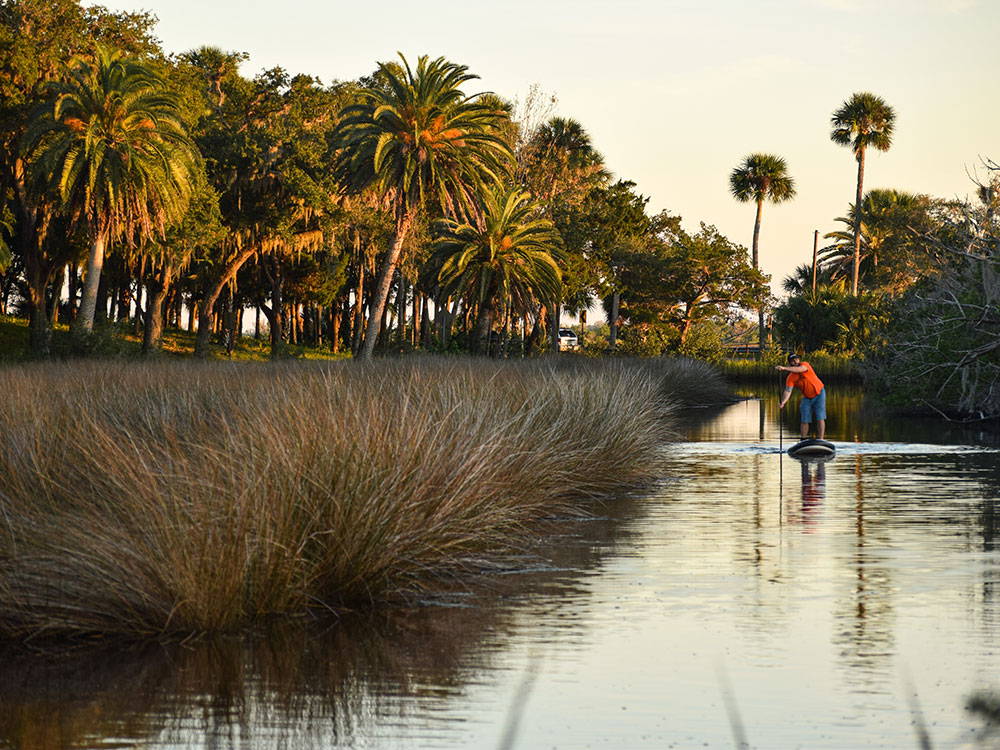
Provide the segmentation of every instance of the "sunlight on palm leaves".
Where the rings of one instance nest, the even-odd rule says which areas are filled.
[[[467,96],[459,89],[464,83],[479,78],[465,67],[440,58],[419,57],[415,72],[402,54],[403,72],[387,64],[379,64],[386,86],[364,89],[364,102],[344,108],[338,134],[341,151],[335,167],[343,184],[354,193],[371,184],[390,197],[399,211],[433,200],[449,215],[467,217],[475,214],[476,193],[485,185],[498,183],[507,175],[512,154],[506,142],[498,135],[503,117],[490,102],[477,101],[477,95]]]
[[[371,358],[392,279],[401,257],[403,244],[420,210],[433,203],[446,215],[468,220],[478,214],[477,197],[491,186],[500,183],[511,170],[513,153],[501,134],[505,115],[493,103],[477,101],[477,95],[467,96],[459,87],[476,77],[465,66],[421,55],[415,72],[400,53],[403,67],[380,64],[381,84],[362,90],[363,102],[345,107],[337,136],[338,155],[333,170],[348,193],[357,193],[371,186],[391,204],[395,217],[395,235],[381,270],[372,302],[361,357]]]
[[[110,240],[145,238],[164,231],[167,224],[182,212],[190,192],[196,152],[182,124],[178,99],[166,89],[166,83],[151,66],[125,57],[122,52],[99,46],[94,61],[78,58],[71,64],[67,79],[50,83],[50,98],[34,118],[25,140],[36,159],[34,179],[54,188],[75,219],[88,225],[94,233],[107,235]]]
[[[66,78],[49,83],[49,98],[36,112],[25,136],[26,151],[33,157],[32,178],[41,189],[54,192],[74,223],[84,227],[93,241],[80,311],[74,323],[76,333],[81,336],[92,330],[98,282],[101,274],[106,243],[123,240],[131,244],[164,235],[168,224],[185,211],[197,169],[197,151],[182,125],[179,99],[150,65],[126,57],[119,51],[99,46],[93,60],[78,57],[70,65]]]

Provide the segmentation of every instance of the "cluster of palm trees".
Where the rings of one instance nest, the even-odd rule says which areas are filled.
[[[460,86],[476,77],[465,67],[440,58],[419,57],[415,71],[401,54],[402,68],[380,64],[385,86],[363,90],[363,101],[343,109],[339,133],[339,148],[334,169],[342,184],[355,194],[372,187],[389,201],[394,221],[392,243],[380,269],[375,295],[371,300],[362,353],[366,359],[372,356],[382,316],[406,238],[428,203],[443,216],[437,251],[445,296],[463,298],[475,307],[481,340],[488,339],[495,307],[502,305],[505,312],[523,316],[541,300],[558,300],[561,273],[551,254],[559,248],[559,236],[526,194],[512,186],[513,148],[502,136],[506,112],[480,98],[467,97]]]
[[[850,256],[851,269],[851,294],[857,296],[859,289],[859,273],[864,226],[863,217],[875,208],[870,200],[867,204],[862,200],[866,152],[869,147],[884,151],[891,146],[895,117],[894,109],[880,97],[867,91],[854,94],[833,113],[831,120],[831,138],[835,143],[851,146],[858,166],[855,208],[851,208],[849,221],[852,230],[849,236],[854,251]],[[759,268],[758,245],[764,202],[778,204],[794,198],[796,191],[794,179],[789,175],[786,161],[780,156],[764,153],[749,154],[731,173],[729,183],[732,196],[741,202],[754,202],[756,209],[751,249],[753,268]],[[841,232],[835,236],[839,243],[825,258],[838,274],[842,272],[843,244],[847,235]],[[759,340],[764,341],[764,304],[759,307]]]
[[[142,319],[145,351],[157,351],[165,322],[179,325],[185,304],[189,330],[197,323],[196,354],[206,355],[213,333],[230,343],[241,329],[244,309],[266,316],[275,356],[287,337],[323,340],[369,359],[379,344],[446,345],[457,327],[468,347],[480,351],[520,330],[529,345],[557,337],[563,306],[583,316],[597,300],[605,300],[614,347],[622,321],[674,327],[682,345],[697,315],[718,316],[755,290],[762,341],[765,303],[758,259],[763,204],[794,198],[795,184],[782,157],[751,153],[729,176],[736,199],[756,204],[750,268],[734,268],[728,241],[709,227],[693,237],[679,229],[679,217],[648,217],[632,182],[614,182],[584,128],[572,119],[544,116],[536,127],[517,117],[512,103],[492,94],[467,94],[465,87],[477,78],[466,67],[439,57],[383,63],[365,79],[322,87],[317,80],[272,69],[248,81],[237,70],[245,56],[206,47],[169,59],[151,51],[143,19],[101,16],[93,39],[79,41],[83,53],[60,66],[55,45],[45,66],[12,57],[3,64],[24,69],[7,82],[22,99],[19,119],[6,117],[0,132],[14,156],[0,159],[5,205],[0,215],[0,239],[11,239],[11,263],[0,290],[14,277],[30,319],[34,351],[47,353],[53,318],[63,309],[77,343],[85,348],[97,320],[113,315]],[[860,248],[866,232],[874,239],[876,206],[861,202],[866,148],[889,148],[894,117],[891,107],[873,94],[856,94],[834,113],[832,139],[852,146],[858,163],[858,209],[843,220],[853,222],[853,290],[857,293]],[[693,292],[676,276],[695,261],[708,276]],[[824,256],[833,272],[843,274],[844,237],[837,237],[839,249]],[[131,40],[129,53],[100,40],[100,34]],[[57,0],[63,12],[78,12],[76,0]],[[26,16],[40,0],[16,0]]]
[[[544,209],[517,180],[516,139],[508,107],[495,97],[467,96],[461,87],[474,78],[465,66],[421,56],[413,68],[401,54],[401,64],[381,64],[373,82],[352,92],[354,102],[321,116],[336,119],[325,160],[328,194],[311,206],[297,195],[299,214],[269,238],[237,226],[246,217],[233,217],[219,242],[224,260],[198,301],[200,351],[205,351],[217,298],[252,256],[324,243],[345,228],[343,218],[353,206],[366,205],[391,216],[391,236],[386,249],[377,256],[376,284],[368,290],[360,281],[355,302],[359,309],[364,296],[369,312],[358,352],[370,358],[383,327],[385,308],[411,233],[422,222],[433,230],[433,285],[444,298],[462,302],[475,320],[482,339],[487,339],[496,319],[509,331],[512,321],[560,300],[562,273],[557,258],[562,242]],[[152,65],[100,44],[93,54],[72,60],[63,76],[46,84],[47,97],[34,113],[20,144],[28,167],[27,185],[40,202],[52,201],[57,217],[89,244],[83,287],[71,330],[80,339],[92,332],[104,258],[110,243],[122,254],[132,253],[162,270],[152,283],[161,299],[148,296],[147,305],[161,303],[165,286],[191,258],[182,239],[170,242],[170,231],[180,231],[195,198],[205,190],[205,160],[183,122],[183,98]],[[550,201],[576,152],[595,153],[578,124],[555,118],[533,137],[532,159],[568,152],[543,178]],[[210,78],[215,108],[225,103],[223,56],[205,48],[191,55],[219,72]],[[284,187],[266,175],[254,181],[263,201],[274,200]],[[308,218],[325,210],[343,219],[335,228]],[[169,244],[183,246],[172,262],[155,262]],[[235,194],[238,214],[246,190]],[[563,148],[569,130],[576,142]],[[216,193],[221,175],[216,163]]]

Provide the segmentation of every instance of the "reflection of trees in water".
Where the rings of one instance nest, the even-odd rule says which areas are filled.
[[[187,742],[227,747],[265,727],[317,733],[317,740],[342,742],[352,737],[358,724],[372,721],[387,708],[372,701],[367,683],[375,673],[401,695],[420,695],[433,681],[439,690],[456,690],[457,660],[462,652],[454,632],[431,613],[416,612],[409,621],[374,620],[342,623],[323,635],[295,628],[275,631],[262,638],[219,640],[194,646],[153,646],[127,651],[88,651],[41,657],[22,653],[5,658],[0,693],[0,744],[23,749],[84,746],[104,738],[127,738],[139,742]],[[420,648],[411,640],[415,629],[419,632]]]
[[[853,550],[844,558],[854,584],[839,596],[834,606],[835,623],[833,641],[843,657],[838,663],[846,667],[852,687],[856,688],[859,677],[864,676],[870,685],[884,685],[891,680],[889,667],[895,651],[893,580],[887,567],[878,565],[878,552],[889,547],[890,541],[886,529],[877,524],[870,524],[866,519],[865,474],[872,469],[871,462],[860,455],[854,457],[854,481],[855,489]]]
[[[353,746],[358,737],[377,734],[380,727],[441,706],[466,692],[470,683],[500,655],[521,611],[508,602],[538,596],[549,607],[563,607],[587,589],[580,582],[627,535],[622,526],[641,507],[634,499],[625,498],[594,509],[610,516],[596,520],[567,519],[552,522],[552,534],[536,550],[524,550],[525,573],[511,568],[486,574],[474,587],[440,592],[435,605],[394,608],[343,619],[326,627],[284,625],[252,637],[216,639],[188,644],[72,650],[40,654],[12,648],[0,654],[0,747],[33,750],[95,746],[116,737],[130,744],[217,747],[276,747],[280,738],[295,737],[295,748]],[[573,633],[573,617],[559,620],[560,638]]]
[[[889,663],[895,654],[895,602],[899,584],[892,578],[893,564],[885,561],[885,552],[907,545],[924,544],[930,549],[951,549],[970,552],[993,549],[996,527],[995,505],[997,468],[994,454],[880,455],[854,456],[854,547],[845,559],[853,586],[837,603],[835,644],[841,650],[852,683],[863,673],[874,683],[884,684]],[[988,566],[982,570],[982,602],[980,596],[979,576],[971,576],[966,587],[950,591],[988,628],[1000,620],[992,595],[991,570]]]
[[[940,419],[904,416],[885,409],[866,397],[860,386],[829,382],[827,408],[827,438],[835,441],[864,442],[918,442],[1000,446],[1000,431],[983,429],[982,425],[950,423]],[[784,411],[785,436],[798,434],[799,423],[796,395]],[[772,388],[760,388],[755,391],[766,405],[767,412],[776,420],[780,416],[777,407],[778,397]]]
[[[996,541],[998,527],[1000,523],[997,506],[1000,495],[1000,478],[985,481],[985,491],[979,507],[982,530],[982,552],[991,553],[998,549]],[[982,591],[985,627],[993,634],[1000,625],[1000,603],[996,594],[1000,588],[1000,568],[994,566],[984,571]]]
[[[834,662],[848,693],[896,694],[899,660],[919,655],[900,654],[898,638],[913,601],[912,585],[940,590],[940,594],[921,594],[930,606],[960,607],[978,627],[987,654],[1000,625],[1000,567],[971,561],[972,569],[955,576],[956,586],[934,579],[936,569],[923,574],[906,568],[908,555],[892,556],[893,549],[914,554],[921,569],[920,550],[926,545],[930,560],[941,560],[940,551],[959,552],[993,552],[997,550],[997,504],[1000,500],[1000,475],[996,453],[868,454],[857,456],[842,451],[826,468],[825,498],[815,469],[797,466],[786,458],[784,493],[786,536],[809,528],[810,515],[816,511],[817,527],[838,543],[830,563],[834,566],[834,599],[830,604],[833,621]],[[767,544],[766,511],[776,499],[765,481],[780,470],[769,456],[698,456],[699,469],[690,471],[705,488],[701,499],[718,505],[717,515],[731,521],[733,557],[762,584],[740,612],[739,627],[770,635],[785,622],[787,601],[774,601],[773,592],[795,586],[798,573],[787,565],[777,565],[783,586],[768,586]],[[828,409],[832,439],[874,442],[982,444],[998,441],[976,430],[945,424],[938,420],[900,419],[870,409],[859,390],[832,385]],[[692,431],[696,439],[760,440],[760,408],[765,404],[773,424],[769,437],[777,445],[777,399],[767,390],[751,412],[733,407],[719,423]],[[797,410],[787,410],[786,438],[797,425]],[[730,489],[734,498],[725,504],[718,488]],[[798,501],[798,468],[802,468],[800,507]],[[820,514],[814,500],[820,500],[826,509]],[[761,624],[774,613],[774,624]],[[741,524],[751,527],[752,532],[740,531]],[[997,687],[995,676],[985,684]],[[870,702],[868,694],[857,700]]]

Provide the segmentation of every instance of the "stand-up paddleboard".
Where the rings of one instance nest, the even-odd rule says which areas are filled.
[[[795,457],[820,456],[832,456],[835,452],[835,446],[831,443],[824,440],[810,438],[801,441],[788,448],[788,455]]]

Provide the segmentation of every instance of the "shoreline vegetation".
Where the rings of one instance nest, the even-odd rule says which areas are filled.
[[[765,353],[761,359],[724,359],[719,364],[722,374],[728,379],[738,382],[782,382],[786,374],[775,371],[775,365],[786,364],[787,353],[781,349],[773,349]],[[820,378],[825,382],[852,383],[863,383],[861,363],[858,359],[844,355],[834,355],[821,352],[803,353],[804,358],[812,364]]]
[[[271,618],[350,610],[400,600],[445,580],[460,581],[529,543],[547,517],[587,511],[587,503],[643,486],[658,477],[659,458],[676,425],[676,409],[729,398],[723,380],[711,366],[689,360],[590,360],[566,357],[511,363],[461,358],[414,357],[368,363],[291,362],[250,364],[159,362],[123,367],[106,362],[34,363],[0,368],[0,427],[6,437],[0,449],[0,639],[63,639],[91,635],[150,638],[242,630]]]

